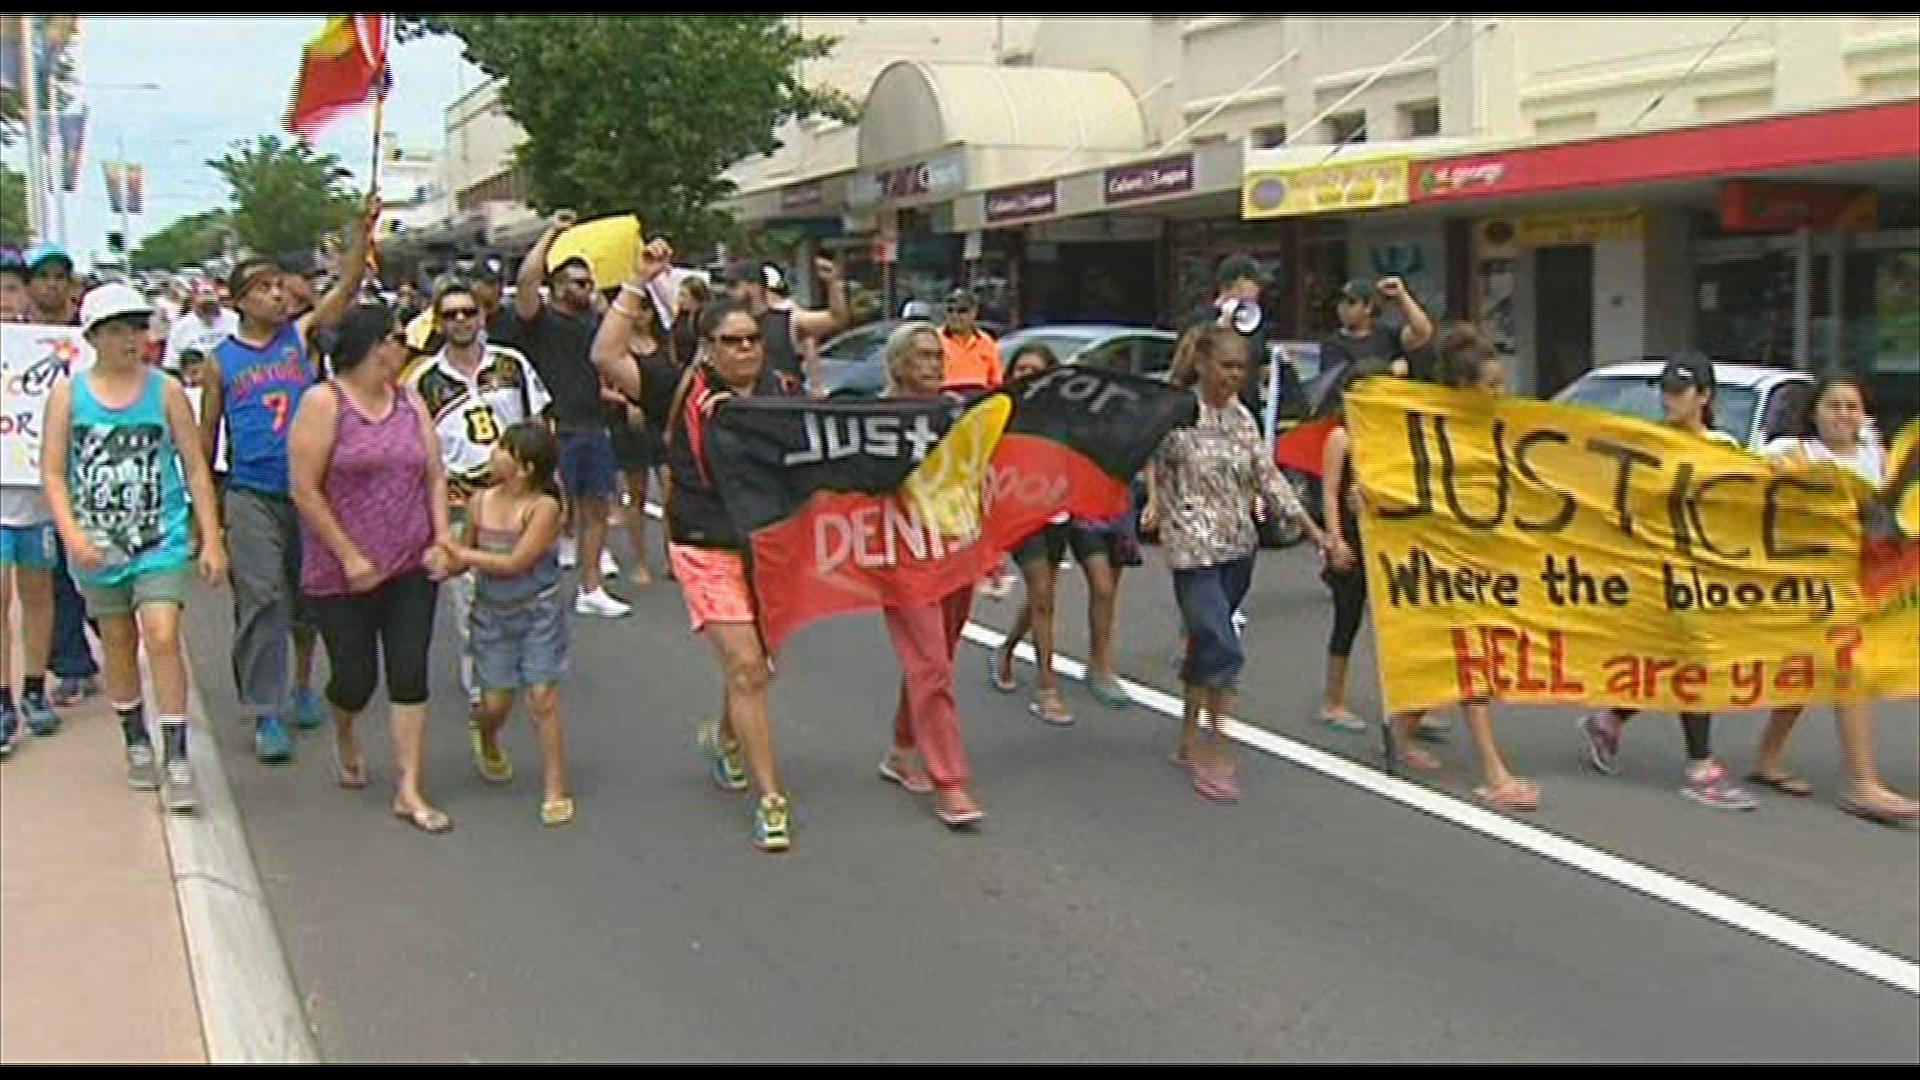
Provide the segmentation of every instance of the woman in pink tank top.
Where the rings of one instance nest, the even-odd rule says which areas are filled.
[[[301,515],[303,540],[302,585],[327,646],[331,673],[327,694],[336,722],[336,772],[342,788],[366,787],[368,773],[352,728],[371,698],[384,655],[399,778],[393,813],[423,831],[440,834],[452,827],[446,815],[428,803],[421,790],[428,691],[427,671],[439,577],[444,575],[450,538],[446,483],[437,437],[425,407],[412,392],[396,387],[397,374],[408,358],[404,337],[385,306],[362,306],[344,321],[334,359],[335,378],[304,393],[290,438],[293,499]]]

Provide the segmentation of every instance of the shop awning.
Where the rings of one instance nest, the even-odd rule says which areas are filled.
[[[868,95],[860,124],[858,160],[862,169],[882,168],[952,146],[1106,152],[1142,151],[1147,145],[1146,125],[1139,104],[1125,82],[1111,73],[1099,71],[900,61],[883,70]]]

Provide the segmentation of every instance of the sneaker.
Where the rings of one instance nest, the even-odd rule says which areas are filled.
[[[19,724],[19,713],[12,704],[0,706],[0,759],[11,754]]]
[[[189,761],[184,758],[176,758],[165,763],[166,794],[165,798],[167,810],[178,813],[190,812],[197,807],[199,801],[195,777]]]
[[[36,737],[47,737],[58,731],[61,725],[61,719],[54,711],[44,693],[36,693],[23,696],[18,710],[25,719],[28,730]]]
[[[1580,729],[1586,742],[1589,762],[1594,769],[1605,775],[1615,775],[1617,771],[1621,732],[1619,723],[1610,712],[1589,713],[1580,720]]]
[[[755,845],[765,852],[786,852],[790,847],[791,841],[789,825],[790,810],[787,798],[780,795],[768,795],[761,798],[755,810],[754,827]]]
[[[98,680],[92,676],[70,678],[62,677],[50,695],[51,704],[57,707],[71,707],[79,704],[85,699],[100,693]]]
[[[721,723],[718,719],[702,722],[698,730],[698,745],[709,760],[711,778],[718,787],[729,792],[745,791],[750,784],[738,743],[729,743],[724,740]]]
[[[589,593],[581,593],[576,602],[574,610],[577,615],[615,619],[622,618],[630,614],[632,608],[609,595],[603,588]]]
[[[257,760],[264,764],[284,764],[290,762],[293,756],[292,740],[284,723],[278,717],[266,716],[256,721],[255,744]]]
[[[620,571],[619,565],[611,553],[603,549],[600,559],[600,570],[603,577],[618,578]]]
[[[1236,636],[1244,636],[1244,632],[1249,620],[1246,612],[1242,609],[1236,609],[1231,616],[1231,623]]]
[[[1742,789],[1727,785],[1725,768],[1716,762],[1711,762],[1702,767],[1689,767],[1680,794],[1704,806],[1714,809],[1734,811],[1750,811],[1757,808],[1758,803],[1755,797]]]
[[[559,540],[557,550],[559,566],[563,569],[570,569],[576,567],[578,563],[578,549],[577,540],[564,536]]]
[[[128,766],[127,783],[131,789],[139,791],[157,791],[160,786],[160,777],[154,747],[148,742],[127,745],[126,752]]]
[[[310,688],[302,688],[296,691],[294,701],[294,726],[302,730],[313,730],[326,724],[326,711],[322,706],[320,697]]]

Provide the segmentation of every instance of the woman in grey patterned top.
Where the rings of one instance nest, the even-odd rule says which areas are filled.
[[[1252,416],[1236,397],[1249,369],[1245,340],[1232,330],[1214,327],[1194,331],[1183,347],[1175,378],[1196,377],[1197,415],[1194,424],[1172,431],[1156,454],[1150,476],[1148,505],[1141,524],[1145,530],[1160,528],[1188,641],[1182,672],[1185,694],[1183,742],[1177,761],[1190,771],[1196,791],[1211,800],[1232,801],[1240,793],[1234,765],[1219,736],[1220,722],[1231,714],[1245,657],[1231,617],[1249,590],[1258,541],[1254,517],[1256,502],[1264,495],[1273,512],[1295,519],[1324,549],[1328,539],[1302,508],[1296,494],[1268,454]],[[1210,717],[1213,739],[1201,740],[1201,714]]]

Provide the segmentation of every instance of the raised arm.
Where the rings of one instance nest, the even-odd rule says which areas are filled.
[[[545,230],[523,259],[516,282],[514,310],[519,321],[526,326],[538,320],[542,313],[540,290],[545,277],[548,254],[555,239],[575,223],[575,216],[572,211],[563,209],[555,212]]]
[[[1434,326],[1430,318],[1399,277],[1386,277],[1379,282],[1378,289],[1382,296],[1397,303],[1405,322],[1400,335],[1402,347],[1408,350],[1416,349],[1428,343],[1434,335]]]
[[[816,257],[814,264],[815,272],[827,286],[829,305],[827,310],[796,310],[793,316],[793,326],[798,334],[819,339],[830,337],[850,322],[850,310],[846,285],[837,261],[826,257]]]
[[[369,255],[382,204],[377,192],[369,192],[364,202],[361,216],[342,264],[340,277],[310,312],[298,320],[297,327],[302,341],[310,341],[315,332],[335,327],[351,308],[365,278],[369,265]]]

